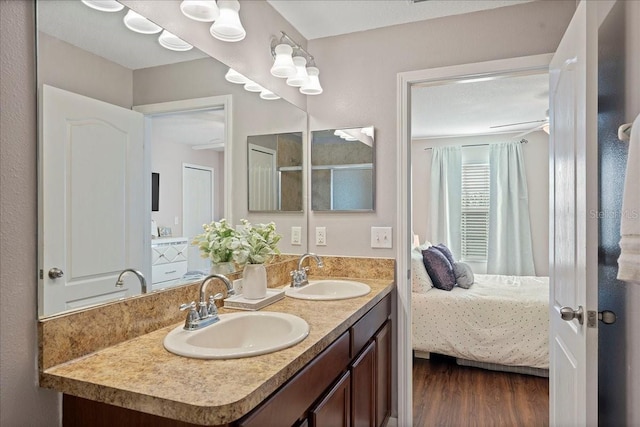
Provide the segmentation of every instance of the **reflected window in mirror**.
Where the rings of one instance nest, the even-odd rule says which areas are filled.
[[[373,211],[375,206],[375,160],[374,130],[373,126],[315,131],[311,132],[311,155],[312,211]]]
[[[248,206],[250,212],[280,211],[287,212],[299,212],[303,210],[303,169],[302,132],[285,133],[251,136],[247,137],[248,149]]]

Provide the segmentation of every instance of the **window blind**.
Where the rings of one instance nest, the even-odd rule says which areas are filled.
[[[480,164],[463,164],[462,169],[462,195],[461,218],[462,260],[481,262],[487,261],[487,249],[489,226],[490,167],[488,163]]]

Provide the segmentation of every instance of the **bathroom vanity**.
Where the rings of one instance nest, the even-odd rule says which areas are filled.
[[[216,426],[379,426],[386,425],[391,409],[391,309],[394,284],[392,279],[357,279],[371,286],[371,292],[363,297],[334,301],[310,301],[286,297],[262,310],[287,313],[301,317],[309,323],[309,337],[292,347],[255,357],[219,360],[201,360],[177,356],[164,349],[162,342],[167,333],[178,325],[172,324],[62,363],[48,361],[47,351],[41,362],[41,386],[63,392],[63,425],[68,426],[99,426],[130,425],[179,426],[207,425]],[[41,338],[46,342],[47,328],[41,327]],[[221,313],[232,312],[222,308]]]

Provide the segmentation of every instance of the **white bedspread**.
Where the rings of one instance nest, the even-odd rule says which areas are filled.
[[[545,369],[549,367],[548,345],[549,289],[547,277],[526,277],[477,274],[473,285],[468,290],[456,287],[450,292],[434,288],[424,293],[412,293],[413,349],[421,351],[442,354],[470,360],[514,366],[527,366]]]

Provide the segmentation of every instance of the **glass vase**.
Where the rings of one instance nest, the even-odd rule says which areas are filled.
[[[228,275],[235,272],[235,266],[234,262],[230,261],[229,262],[211,263],[211,268],[210,273],[213,274],[219,274]]]

